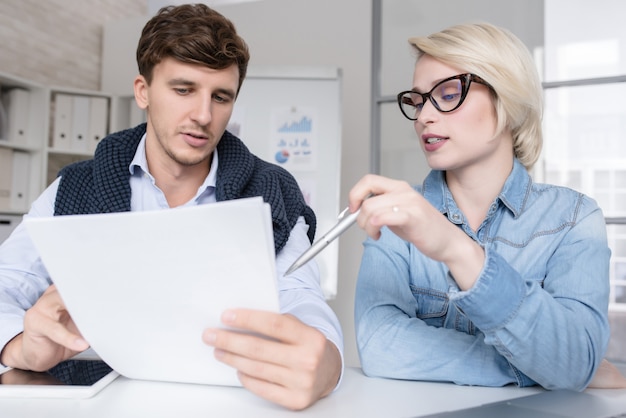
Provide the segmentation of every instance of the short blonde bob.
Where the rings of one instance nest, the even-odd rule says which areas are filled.
[[[446,64],[465,72],[476,74],[490,84],[495,91],[496,97],[494,101],[497,118],[497,132],[501,133],[506,129],[510,129],[513,139],[514,154],[525,167],[530,171],[540,155],[543,141],[542,130],[543,97],[541,83],[532,57],[528,49],[517,37],[507,30],[487,23],[457,25],[425,37],[410,38],[409,42],[417,52],[417,59],[426,54]]]

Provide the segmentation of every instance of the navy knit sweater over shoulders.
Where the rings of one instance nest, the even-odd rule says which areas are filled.
[[[289,235],[299,216],[303,216],[309,226],[308,237],[313,242],[316,226],[315,214],[306,204],[297,183],[291,174],[281,167],[262,160],[251,153],[241,140],[226,131],[217,145],[219,160],[216,184],[216,200],[221,201],[250,197],[262,196],[265,202],[270,203],[274,233],[275,251],[279,252],[287,242]],[[112,134],[103,139],[97,148],[93,159],[70,164],[59,172],[61,178],[55,202],[55,215],[86,214],[106,213],[130,211],[131,190],[129,180],[130,176],[129,167],[140,141],[146,130],[146,123],[136,127]]]

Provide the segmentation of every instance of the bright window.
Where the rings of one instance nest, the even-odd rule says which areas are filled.
[[[596,199],[607,219],[607,228],[612,255],[611,262],[611,311],[626,311],[626,33],[623,29],[623,18],[626,14],[626,3],[612,0],[598,0],[591,2],[580,0],[545,0],[545,37],[543,77],[545,90],[544,133],[546,140],[538,175],[546,182],[564,185],[580,191]]]

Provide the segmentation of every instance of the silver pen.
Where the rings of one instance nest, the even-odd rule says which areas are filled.
[[[305,264],[318,254],[334,240],[337,238],[351,226],[355,223],[359,213],[360,213],[360,208],[356,211],[346,216],[349,208],[345,208],[339,215],[339,222],[317,241],[310,246],[290,267],[285,274],[286,276],[296,270]],[[366,199],[373,195],[369,194]]]
[[[289,274],[301,267],[313,258],[318,254],[352,225],[356,222],[356,219],[360,211],[360,209],[353,213],[346,216],[345,215],[348,209],[346,208],[340,215],[340,221],[323,236],[317,241],[312,244],[290,267],[286,272],[285,275]]]

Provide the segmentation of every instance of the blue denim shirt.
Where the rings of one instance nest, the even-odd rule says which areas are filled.
[[[413,246],[384,228],[379,240],[366,240],[356,291],[355,316],[357,342],[363,370],[367,375],[412,380],[446,381],[467,385],[500,386],[513,383],[521,386],[540,385],[548,389],[564,388],[581,391],[588,385],[605,353],[609,337],[608,315],[610,251],[607,242],[605,222],[600,207],[587,196],[567,188],[534,183],[524,167],[516,160],[511,173],[478,230],[473,232],[446,185],[443,172],[432,171],[418,190],[437,209],[485,249],[486,259],[478,280],[470,290],[460,291],[445,264],[425,257]]]

